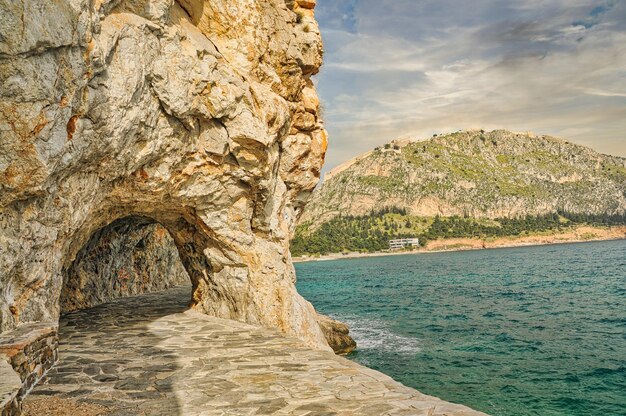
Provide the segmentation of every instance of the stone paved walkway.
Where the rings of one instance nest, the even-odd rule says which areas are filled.
[[[379,373],[332,354],[307,349],[299,341],[281,336],[277,332],[240,323],[206,316],[192,311],[183,312],[189,296],[189,288],[180,288],[158,293],[128,298],[71,314],[62,319],[60,326],[60,363],[50,372],[46,383],[37,387],[26,400],[33,402],[44,397],[53,397],[107,407],[109,415],[369,415],[483,415],[466,407],[448,403],[408,388]]]

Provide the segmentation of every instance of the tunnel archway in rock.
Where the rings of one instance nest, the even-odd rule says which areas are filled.
[[[120,296],[132,295],[141,292],[127,284],[132,281],[142,285],[141,273],[137,276],[127,276],[128,267],[119,267],[123,261],[102,260],[102,253],[96,250],[104,245],[107,255],[120,251],[120,246],[111,251],[111,232],[118,237],[134,227],[154,227],[157,232],[170,237],[179,258],[191,284],[190,308],[208,315],[277,329],[287,335],[295,336],[320,349],[330,349],[317,321],[315,312],[311,305],[296,293],[294,282],[295,278],[293,267],[290,263],[273,261],[284,249],[282,242],[266,241],[267,236],[232,231],[242,222],[227,223],[231,213],[227,217],[221,212],[200,212],[169,200],[154,203],[154,194],[139,195],[115,193],[115,204],[105,201],[96,209],[89,212],[86,219],[68,235],[60,236],[56,243],[60,254],[55,260],[59,266],[53,277],[53,290],[50,304],[51,320],[57,321],[62,313],[97,305]],[[139,258],[154,262],[155,256],[124,254],[129,257],[125,264],[133,266]],[[127,235],[125,244],[131,247],[149,243],[136,236],[130,239]],[[105,271],[109,273],[103,283],[94,284],[94,276]],[[89,294],[89,289],[95,289],[96,294]],[[89,255],[88,250],[97,251]],[[104,235],[106,243],[101,241]],[[146,283],[144,287],[153,287]]]
[[[191,285],[189,276],[181,260],[175,243],[168,230],[158,222],[147,217],[133,215],[118,219],[94,232],[84,246],[80,249],[71,265],[63,270],[63,285],[59,301],[61,314],[91,307],[116,299],[186,285]]]
[[[241,303],[247,289],[236,280],[247,273],[247,264],[236,264],[228,257],[234,255],[228,245],[211,236],[211,229],[192,213],[162,208],[147,212],[143,211],[126,215],[113,215],[112,212],[126,212],[121,209],[106,210],[93,216],[93,220],[77,230],[67,244],[63,256],[61,274],[63,280],[57,306],[58,314],[91,307],[118,298],[163,289],[181,284],[191,284],[191,290],[189,306],[201,312],[224,318],[244,320],[238,314],[242,309]],[[102,218],[117,218],[104,225]],[[164,279],[163,273],[172,273],[175,275]],[[238,286],[241,292],[237,293]]]

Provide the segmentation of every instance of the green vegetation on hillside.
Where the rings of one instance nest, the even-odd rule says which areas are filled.
[[[399,140],[376,148],[329,175],[313,194],[300,220],[310,231],[316,230],[333,217],[351,215],[355,217],[348,221],[362,233],[372,228],[367,236],[370,246],[380,239],[377,232],[386,233],[381,219],[368,221],[369,229],[358,216],[369,216],[370,211],[386,206],[395,206],[424,217],[435,211],[445,212],[447,216],[482,218],[538,216],[564,208],[570,212],[600,214],[624,213],[626,209],[626,159],[597,153],[591,149],[556,138],[496,130],[491,132],[469,131],[442,135],[423,141]],[[418,228],[398,226],[393,235],[424,233],[423,220]],[[489,227],[489,222],[474,220],[464,220],[464,224],[471,224],[475,232],[484,232],[480,227]],[[333,247],[353,247],[354,244],[338,243]],[[507,227],[498,222],[497,228]],[[389,216],[386,223],[394,223]]]
[[[292,256],[313,255],[320,255],[345,252],[374,252],[387,249],[389,240],[394,238],[419,237],[422,245],[428,241],[443,238],[482,238],[515,236],[555,230],[564,230],[573,226],[585,224],[601,226],[626,225],[626,215],[590,214],[578,214],[561,211],[550,214],[517,218],[499,218],[493,220],[461,217],[457,216],[428,218],[408,215],[404,208],[387,208],[362,216],[338,216],[324,223],[315,230],[310,230],[306,223],[297,227],[295,236],[291,244]]]

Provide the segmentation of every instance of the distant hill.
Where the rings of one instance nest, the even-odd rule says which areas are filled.
[[[420,141],[394,141],[347,162],[327,174],[325,180],[314,193],[300,220],[292,246],[294,255],[342,250],[380,250],[390,237],[420,235],[424,240],[436,238],[500,236],[542,231],[584,223],[604,225],[623,223],[626,206],[626,159],[597,153],[589,148],[552,137],[498,130],[490,132],[478,131],[460,132]],[[333,239],[341,242],[329,243]]]

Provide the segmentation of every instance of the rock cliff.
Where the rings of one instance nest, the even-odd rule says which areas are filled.
[[[491,132],[477,131],[459,132],[422,141],[395,141],[378,148],[342,165],[327,174],[323,183],[308,203],[300,223],[309,230],[317,229],[321,224],[340,215],[362,216],[385,207],[398,208],[415,217],[455,216],[487,219],[514,218],[547,214],[562,210],[570,213],[620,215],[626,213],[626,159],[618,157],[599,154],[591,149],[556,138],[525,133],[516,133],[501,130]]]
[[[64,273],[74,267],[77,256],[97,231],[119,219],[150,218],[169,232],[193,286],[192,307],[208,314],[276,328],[321,349],[329,349],[311,305],[296,293],[288,240],[305,201],[317,182],[326,147],[326,135],[318,115],[318,102],[310,76],[317,72],[322,58],[321,38],[312,12],[316,1],[299,0],[0,0],[0,283],[0,330],[7,331],[25,322],[55,322],[59,315],[63,284]]]

